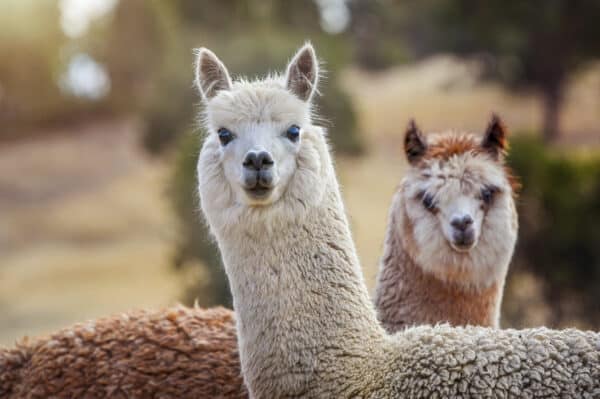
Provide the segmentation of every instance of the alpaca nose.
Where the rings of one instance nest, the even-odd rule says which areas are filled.
[[[261,151],[257,152],[255,151],[251,151],[246,154],[243,164],[244,168],[258,171],[270,168],[274,163],[271,155],[266,151]]]
[[[454,228],[462,232],[466,231],[473,223],[473,218],[469,215],[465,215],[462,217],[456,217],[452,219],[451,224]]]

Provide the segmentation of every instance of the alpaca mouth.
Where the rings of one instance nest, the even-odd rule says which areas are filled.
[[[452,248],[458,252],[467,252],[472,249],[475,245],[475,236],[472,232],[468,231],[459,233],[457,232],[453,235],[453,239],[450,244]]]
[[[264,199],[268,197],[271,193],[273,189],[273,187],[267,187],[260,184],[257,184],[253,187],[246,187],[245,190],[248,195],[252,198],[257,199]]]
[[[243,186],[246,193],[252,200],[263,200],[269,197],[273,189],[273,175],[270,170],[251,172],[245,171],[244,178],[244,182]]]
[[[451,246],[455,251],[463,253],[469,252],[474,246],[473,243],[468,244],[464,243],[451,242]]]

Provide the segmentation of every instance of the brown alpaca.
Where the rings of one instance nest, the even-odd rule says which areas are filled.
[[[382,260],[378,277],[375,299],[379,319],[389,332],[395,332],[408,326],[446,322],[456,326],[473,325],[497,327],[505,277],[517,237],[517,218],[513,198],[516,182],[503,162],[506,145],[506,132],[499,118],[493,116],[482,141],[469,134],[445,133],[426,139],[412,121],[405,135],[405,150],[409,165],[409,171],[394,195],[390,212]]]
[[[203,309],[179,307],[157,311],[136,311],[75,325],[46,337],[31,342],[23,341],[13,349],[0,351],[0,398],[12,399],[37,398],[246,398],[247,394],[241,376],[233,311],[222,308]]]

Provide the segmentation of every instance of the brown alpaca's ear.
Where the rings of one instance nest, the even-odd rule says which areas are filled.
[[[296,54],[289,63],[286,72],[286,87],[299,98],[304,101],[310,101],[311,97],[316,92],[319,76],[319,70],[318,61],[315,54],[315,50],[310,43],[306,43]]]
[[[481,145],[481,147],[491,154],[494,159],[498,160],[503,157],[507,148],[507,132],[505,126],[497,114],[493,114],[485,133]]]
[[[414,120],[410,120],[409,124],[405,134],[404,145],[405,152],[408,162],[412,165],[418,163],[425,154],[427,150],[427,144],[426,139],[423,135],[420,130],[417,126]]]
[[[205,102],[211,99],[221,90],[230,90],[232,83],[229,74],[225,66],[211,50],[205,48],[201,48],[196,51],[197,56],[196,61],[195,84]]]

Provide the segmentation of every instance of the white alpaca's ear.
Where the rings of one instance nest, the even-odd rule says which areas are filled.
[[[425,137],[417,126],[414,120],[410,120],[409,124],[405,133],[404,146],[405,152],[408,162],[412,165],[417,164],[425,154],[427,151],[427,142]]]
[[[226,67],[213,52],[205,48],[201,48],[196,51],[197,56],[196,61],[195,80],[195,84],[203,98],[205,102],[211,99],[221,90],[230,90],[232,83]]]
[[[507,132],[505,126],[497,114],[493,114],[485,133],[482,141],[481,146],[484,149],[496,160],[501,159],[505,154],[507,147]]]
[[[311,44],[307,43],[297,52],[288,65],[286,73],[286,87],[299,98],[304,101],[309,101],[316,90],[319,77],[319,70],[318,61],[316,57],[315,51]]]

